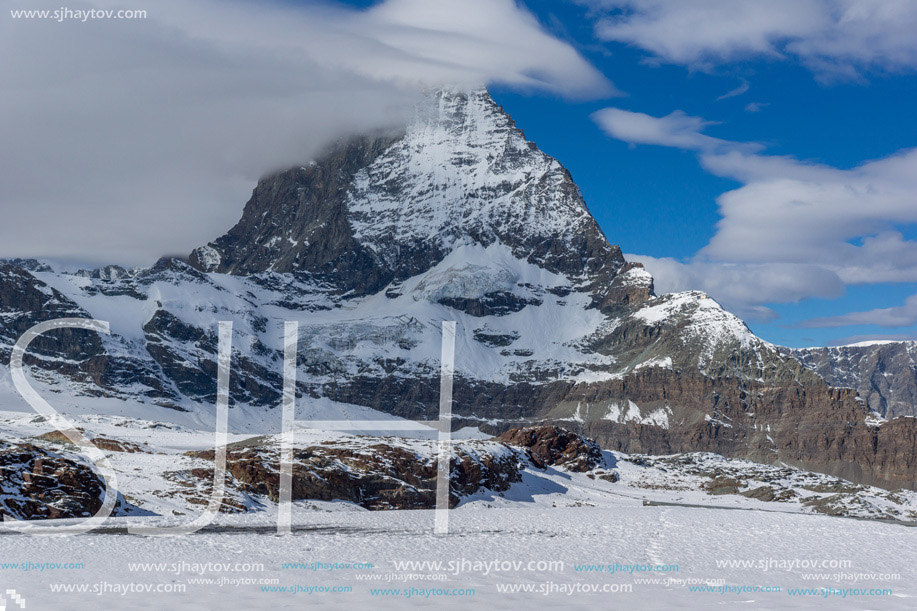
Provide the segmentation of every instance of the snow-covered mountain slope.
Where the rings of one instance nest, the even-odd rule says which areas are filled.
[[[297,500],[291,509],[294,536],[275,536],[278,518],[276,502],[252,489],[252,481],[230,475],[223,510],[208,527],[189,537],[123,536],[128,528],[182,526],[200,515],[208,496],[212,462],[197,455],[212,444],[211,433],[136,419],[88,416],[78,422],[89,437],[117,441],[107,451],[123,494],[139,510],[110,519],[81,545],[66,537],[1,535],[0,544],[7,575],[16,574],[14,586],[32,608],[98,609],[101,589],[112,594],[111,608],[156,609],[171,605],[197,609],[302,606],[304,597],[320,606],[363,605],[381,609],[403,609],[406,599],[434,599],[438,608],[467,608],[469,598],[498,610],[555,600],[564,608],[588,610],[609,597],[631,609],[706,608],[726,601],[757,609],[823,609],[827,598],[839,609],[912,609],[915,573],[906,541],[917,505],[914,492],[871,489],[823,475],[697,453],[658,457],[602,452],[603,464],[582,472],[556,465],[538,467],[519,451],[489,439],[460,444],[476,457],[512,456],[518,466],[518,479],[499,489],[484,487],[463,496],[449,514],[450,535],[433,534],[433,510],[373,511],[353,501]],[[340,435],[302,430],[299,447],[322,446],[353,458],[352,448],[362,454],[362,461],[332,466],[314,460],[310,466],[355,476],[378,455],[375,445],[405,448],[420,466],[429,460],[431,444],[402,438]],[[5,434],[32,441],[41,451],[67,457],[72,452],[46,434],[47,426],[28,415],[0,412],[0,449]],[[232,436],[232,451],[269,449],[274,440]],[[33,527],[62,526],[72,520],[32,523]],[[370,488],[365,502],[370,505],[379,488]],[[391,479],[380,490],[390,490],[399,482]],[[11,498],[0,488],[0,506]],[[404,499],[418,494],[405,485]]]
[[[418,251],[441,256],[464,244],[506,244],[514,256],[549,270],[571,273],[594,272],[606,265],[609,275],[624,263],[619,250],[599,238],[601,231],[588,211],[576,185],[561,164],[537,149],[495,104],[484,90],[467,95],[437,94],[431,104],[418,107],[418,115],[403,138],[380,154],[372,164],[357,173],[345,201],[356,239],[370,250],[382,267],[390,269],[398,276],[405,263],[405,254]],[[584,267],[580,257],[586,253],[594,260]]]
[[[283,321],[299,320],[298,390],[303,406],[320,397],[357,416],[368,408],[393,416],[424,420],[438,416],[441,322],[457,321],[455,399],[456,426],[477,426],[490,433],[525,424],[554,419],[592,434],[606,447],[622,451],[664,453],[703,450],[762,461],[808,466],[871,484],[917,486],[917,448],[907,448],[908,423],[875,426],[852,392],[830,389],[821,377],[755,335],[739,320],[699,291],[655,297],[651,276],[638,264],[628,263],[598,228],[568,171],[526,139],[507,114],[482,90],[432,92],[403,131],[344,139],[311,163],[261,179],[237,224],[227,234],[194,251],[187,262],[167,257],[148,269],[105,268],[75,273],[24,260],[0,266],[0,362],[7,362],[13,341],[37,322],[66,315],[110,320],[113,334],[101,338],[85,331],[54,331],[35,345],[36,354],[28,359],[33,377],[47,390],[59,390],[58,404],[80,403],[67,395],[108,397],[96,409],[203,425],[212,421],[216,389],[217,321],[234,322],[230,420],[234,429],[272,434],[280,418]],[[0,368],[3,406],[24,407],[5,380]]]

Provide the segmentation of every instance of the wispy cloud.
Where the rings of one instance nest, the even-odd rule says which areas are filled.
[[[739,96],[745,93],[750,89],[750,84],[745,80],[743,78],[741,84],[735,88],[718,97],[717,101]]]
[[[838,316],[815,318],[800,323],[799,327],[812,328],[840,327],[854,325],[875,325],[894,328],[904,327],[917,324],[917,295],[912,295],[906,299],[903,305],[866,311],[850,313]]]
[[[679,110],[662,117],[655,117],[642,113],[612,107],[597,111],[592,116],[594,121],[610,136],[634,144],[651,144],[697,151],[740,150],[750,151],[761,150],[762,146],[755,143],[736,143],[702,134],[704,129],[716,123],[698,117],[690,116]]]
[[[879,0],[684,0],[673,2],[662,0],[579,0],[600,15],[596,25],[596,33],[601,39],[626,43],[642,48],[659,60],[703,69],[752,57],[775,59],[795,58],[824,79],[857,78],[866,70],[912,70],[917,68],[917,3],[907,1]]]
[[[756,113],[761,111],[765,107],[769,105],[769,103],[755,102],[751,102],[744,107],[745,111],[752,113]]]

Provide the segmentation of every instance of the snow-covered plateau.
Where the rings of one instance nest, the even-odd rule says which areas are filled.
[[[4,562],[80,564],[81,569],[1,569],[4,588],[13,588],[27,600],[27,609],[181,609],[191,611],[226,609],[372,608],[385,609],[428,608],[623,608],[640,610],[734,608],[767,609],[913,609],[916,551],[899,543],[908,533],[896,526],[807,515],[670,506],[643,506],[639,500],[618,496],[597,507],[550,507],[536,501],[526,508],[461,509],[452,513],[452,535],[432,535],[433,512],[319,512],[299,508],[294,515],[299,527],[292,536],[273,536],[259,532],[264,524],[250,515],[226,520],[208,532],[180,538],[147,538],[125,535],[88,535],[79,539],[36,537],[23,546],[21,537],[0,537]],[[120,592],[149,585],[154,593]],[[65,586],[86,587],[86,593],[62,591]]]

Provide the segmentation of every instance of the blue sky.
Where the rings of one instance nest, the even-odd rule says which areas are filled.
[[[608,88],[589,86],[575,92],[546,78],[544,88],[490,78],[489,89],[531,139],[569,168],[606,235],[633,259],[642,260],[657,279],[657,291],[703,289],[746,320],[757,334],[776,343],[793,346],[821,345],[881,338],[917,338],[917,152],[917,76],[917,3],[859,3],[848,0],[737,0],[661,2],[654,0],[528,0],[518,3],[535,16],[543,30],[572,47],[610,83]],[[362,8],[396,4],[360,1],[349,3]]]
[[[793,59],[750,58],[705,69],[675,64],[652,65],[645,60],[653,55],[626,43],[596,41],[595,22],[582,7],[571,3],[532,1],[528,5],[550,29],[567,38],[626,95],[618,98],[572,101],[557,96],[524,94],[505,87],[492,87],[492,93],[542,149],[561,160],[570,169],[607,236],[627,253],[689,260],[714,236],[719,215],[716,197],[741,185],[733,179],[705,172],[693,151],[646,144],[630,144],[601,133],[590,116],[595,110],[611,106],[659,117],[677,110],[715,122],[703,132],[725,140],[764,143],[768,154],[787,155],[845,170],[867,161],[887,157],[917,144],[917,79],[911,70],[867,70],[856,78],[824,79]],[[917,325],[848,324],[828,327],[799,327],[809,320],[903,305],[906,298],[917,293],[917,282],[847,283],[839,297],[802,296],[790,302],[763,301],[774,312],[766,316],[745,315],[754,332],[773,342],[791,346],[820,345],[845,340],[884,336],[917,337]],[[914,225],[888,223],[910,240],[917,236]],[[745,85],[748,90],[721,100],[722,96]],[[712,295],[732,306],[722,295]],[[756,103],[755,113],[746,107]]]
[[[492,93],[540,147],[567,165],[608,237],[627,253],[689,260],[713,238],[720,215],[716,197],[742,184],[732,178],[716,176],[702,168],[694,151],[648,144],[631,144],[603,134],[590,117],[596,110],[610,106],[660,117],[677,110],[715,123],[703,132],[724,140],[763,143],[768,155],[787,155],[845,170],[917,146],[917,78],[911,70],[865,69],[854,78],[817,74],[794,58],[750,57],[702,69],[678,64],[647,62],[653,54],[625,43],[595,40],[595,16],[573,3],[530,1],[528,6],[550,30],[569,40],[626,95],[622,97],[576,101],[543,94],[521,93],[505,87],[492,87]],[[764,338],[784,345],[821,345],[851,338],[882,336],[917,337],[917,325],[847,324],[817,328],[804,321],[902,305],[917,289],[917,282],[900,282],[846,283],[840,296],[827,298],[802,295],[789,302],[762,301],[772,312],[765,316],[745,315],[752,329]],[[888,222],[887,227],[899,230],[906,239],[917,237],[913,224]],[[730,306],[736,306],[720,295],[712,295]],[[718,99],[738,89],[742,93]]]
[[[233,226],[258,177],[314,157],[329,140],[402,122],[422,89],[444,85],[475,86],[485,82],[531,139],[569,168],[608,238],[652,271],[659,292],[696,289],[709,293],[769,341],[796,346],[875,338],[917,338],[917,115],[917,2],[908,0],[285,0],[158,0],[145,19],[78,22],[0,19],[0,136],[0,182],[3,186],[0,256],[43,257],[78,264],[150,265],[161,255],[184,255]],[[120,8],[119,0],[74,0],[70,8]],[[33,0],[29,8],[60,8],[54,0]]]

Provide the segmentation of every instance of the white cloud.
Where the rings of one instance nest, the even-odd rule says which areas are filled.
[[[759,150],[761,145],[753,144],[741,145],[702,134],[702,130],[715,123],[696,117],[690,116],[679,110],[663,117],[654,117],[643,113],[628,111],[611,107],[595,112],[592,117],[606,133],[618,139],[634,144],[652,144],[698,151],[712,151],[726,148],[730,149]]]
[[[495,82],[575,96],[614,94],[614,87],[568,44],[548,34],[531,14],[511,0],[388,0],[363,11],[321,3],[289,4],[207,0],[159,0],[146,6],[147,20],[92,20],[85,23],[0,18],[0,182],[3,186],[0,256],[42,256],[147,265],[162,254],[180,254],[215,237],[236,221],[254,183],[265,172],[305,162],[328,141],[345,133],[378,128],[399,122],[421,87],[445,84],[468,85]],[[68,8],[139,8],[135,2],[73,0]],[[49,1],[30,0],[24,9],[61,8]]]
[[[388,0],[360,16],[358,33],[364,37],[367,33],[398,54],[370,53],[351,62],[350,67],[371,78],[385,77],[399,79],[411,78],[421,74],[427,83],[458,82],[478,83],[496,80],[508,84],[548,89],[568,95],[618,95],[619,91],[570,45],[546,33],[532,14],[522,8],[513,0]],[[329,62],[343,55],[340,47],[329,45],[323,49],[329,53]]]
[[[718,97],[717,96],[717,101],[739,96],[745,93],[750,89],[750,85],[746,80],[742,79],[740,85],[733,89]]]
[[[705,258],[738,262],[778,262],[818,264],[835,271],[846,283],[859,284],[864,283],[917,281],[917,243],[904,239],[897,227],[917,222],[917,148],[887,158],[869,162],[848,170],[800,162],[792,159],[732,152],[725,155],[702,153],[701,162],[709,172],[745,182],[744,186],[718,197],[721,220],[711,241],[700,253]]]
[[[884,308],[867,311],[850,313],[838,316],[812,319],[801,323],[799,326],[809,328],[838,327],[853,325],[876,325],[895,328],[909,326],[917,324],[917,295],[913,295],[905,299],[904,305],[888,308]]]
[[[601,16],[596,25],[596,33],[601,39],[626,43],[642,48],[661,61],[703,68],[753,57],[780,58],[794,57],[821,76],[855,78],[864,70],[911,70],[917,67],[917,3],[910,0],[685,0],[579,0],[599,11]]]
[[[891,282],[917,282],[917,242],[905,239],[900,228],[917,222],[917,149],[911,149],[846,170],[753,151],[755,145],[711,138],[700,132],[711,123],[676,112],[661,118],[608,108],[593,115],[602,129],[612,136],[634,144],[655,144],[697,151],[702,166],[711,173],[739,181],[744,185],[717,198],[721,219],[710,242],[686,263],[667,259],[646,260],[648,269],[660,278],[662,290],[704,289],[733,309],[757,317],[768,314],[757,309],[769,303],[794,302],[807,297],[833,297],[842,293],[843,285]]]

